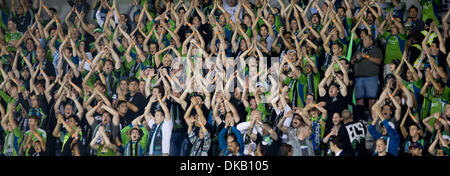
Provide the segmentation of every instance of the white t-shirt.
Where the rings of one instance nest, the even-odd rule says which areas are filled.
[[[284,122],[283,125],[284,126],[289,128],[291,126],[292,118],[293,117],[287,117]],[[281,138],[282,138],[282,143],[287,143],[288,139],[288,135],[284,133],[283,134]],[[290,110],[291,112],[291,110],[290,106],[287,105],[284,110],[284,114],[282,115],[286,115]]]
[[[83,70],[84,69],[88,71],[90,71],[91,68],[89,63],[86,61],[83,66]],[[86,52],[86,54],[88,58],[88,59],[92,61],[92,54],[90,52]],[[82,64],[83,60],[80,59],[79,62],[79,64]]]
[[[172,119],[168,121],[164,120],[164,124],[163,122],[161,128],[162,132],[162,153],[165,154],[169,154],[170,148],[170,142],[173,125]],[[155,139],[156,135],[154,135],[150,142],[150,154],[153,154],[153,143]],[[153,124],[155,124],[154,118],[148,122],[149,127],[152,128]],[[151,135],[150,133],[149,135]]]
[[[239,0],[236,6],[232,7],[229,5],[228,4],[227,0],[222,0],[223,2],[223,7],[225,11],[227,11],[230,15],[231,20],[235,23],[235,20],[234,15],[236,14],[237,10],[240,5],[240,4]],[[242,11],[239,15],[240,15],[239,18],[242,19],[242,13],[243,15]]]
[[[256,149],[256,144],[252,140],[249,144],[245,144],[244,147],[244,155],[249,155],[254,156],[254,152]],[[251,122],[247,121],[249,122],[243,122],[239,123],[236,127],[241,133],[245,138],[248,129],[250,126]],[[254,134],[258,133],[262,135],[262,128],[255,124],[253,127],[252,133]],[[249,149],[250,145],[252,147],[252,151],[253,152],[249,153]]]
[[[263,37],[260,35],[258,35],[257,38],[258,41],[261,41],[261,38],[264,38],[266,40],[267,44],[267,48],[270,52],[271,51],[271,47],[274,40],[270,35],[265,36],[267,37]]]

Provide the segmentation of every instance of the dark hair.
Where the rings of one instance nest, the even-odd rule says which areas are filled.
[[[414,9],[417,11],[418,11],[418,8],[414,5],[412,5],[409,9],[409,10]]]
[[[268,29],[268,26],[265,24],[264,24],[260,26],[260,30],[263,26],[264,27]]]
[[[39,117],[35,115],[30,115],[29,118],[30,120],[33,119],[36,121],[37,121],[38,125],[40,122],[40,117]]]
[[[11,81],[10,82],[10,87],[16,87],[17,89],[18,86],[15,82]],[[3,62],[3,61],[2,60],[2,62]]]
[[[335,45],[336,45],[341,49],[343,49],[343,45],[341,43],[337,42],[335,43],[333,43],[332,46]]]
[[[156,46],[159,50],[158,46],[158,43],[157,43],[153,41],[151,41],[149,45],[150,47],[152,44],[156,45]]]
[[[106,88],[106,85],[101,82],[97,85],[100,86],[103,88]],[[96,81],[97,81],[97,80],[96,79]]]
[[[237,138],[236,134],[232,133],[231,132],[228,136],[228,137],[232,137],[233,139],[233,143],[234,141],[237,142]]]
[[[79,118],[75,115],[71,115],[67,118],[69,119],[73,119],[78,125],[80,122]]]
[[[320,21],[321,17],[319,13],[315,13],[311,15],[313,16],[311,17],[317,16],[319,19]]]
[[[139,128],[134,128],[134,127],[130,129],[129,134],[131,134],[133,130],[137,130],[140,136],[139,137],[137,141],[140,141],[141,137],[142,139],[143,131]]]
[[[421,31],[414,30],[412,33],[412,40],[415,42],[419,42],[423,40],[424,38],[424,36],[419,32]]]
[[[280,154],[278,155],[283,156],[288,156],[289,152],[292,152],[292,146],[289,144],[282,144],[280,148]]]
[[[193,23],[194,18],[198,17],[197,18],[201,21],[201,17],[197,14],[195,14],[189,21],[189,23]]]
[[[50,9],[49,7],[49,10],[55,13],[57,13],[57,12],[56,8],[51,7]]]
[[[124,100],[119,100],[117,104],[117,106],[118,108],[121,104],[126,103],[128,102]]]
[[[367,29],[360,29],[358,28],[356,32],[359,38],[361,38],[361,32],[364,32],[368,35],[369,34]]]
[[[39,85],[43,86],[45,89],[45,81],[43,80],[40,80],[36,81],[36,86]]]
[[[135,82],[138,84],[139,84],[139,80],[135,77],[130,77],[128,81],[130,82],[128,83]]]
[[[112,60],[108,59],[107,58],[104,62],[105,66],[107,62],[111,62],[112,65],[114,65],[114,62]]]
[[[341,149],[345,148],[344,147],[343,141],[342,143],[336,136],[332,136],[331,143],[329,144],[334,143],[332,144],[336,145],[337,148]]]
[[[161,97],[164,97],[164,87],[160,85],[158,85],[153,88],[153,89],[157,88],[161,94]]]
[[[179,14],[180,10],[184,10],[186,13],[186,9],[183,8],[185,7],[180,7],[180,9],[179,7],[177,11]]]
[[[17,25],[17,21],[13,18],[9,18],[8,21],[10,21]]]
[[[435,39],[434,39],[429,46],[431,47],[431,44],[436,44],[436,47],[439,48],[440,44],[439,40]]]

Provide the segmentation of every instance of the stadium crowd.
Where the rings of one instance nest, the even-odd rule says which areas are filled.
[[[441,0],[414,0],[421,6],[409,5],[398,0],[276,0],[130,0],[129,8],[120,12],[117,0],[68,0],[60,3],[72,6],[68,14],[62,14],[43,0],[0,0],[0,115],[1,121],[0,156],[247,156],[448,156],[450,136],[450,57],[447,53],[450,43],[448,21],[450,10],[441,16],[442,4]]]

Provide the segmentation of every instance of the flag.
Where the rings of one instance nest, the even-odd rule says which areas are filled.
[[[352,33],[351,36],[350,42],[347,53],[347,60],[350,62],[352,54],[352,49],[353,41],[353,37],[354,33]]]

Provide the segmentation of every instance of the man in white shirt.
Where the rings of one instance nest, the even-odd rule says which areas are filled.
[[[223,1],[222,5],[224,9],[225,10],[229,13],[231,17],[234,17],[230,19],[234,22],[235,22],[234,16],[239,6],[241,5],[238,0],[221,0]],[[242,19],[242,14],[244,13],[240,13],[240,17],[238,17]]]
[[[153,117],[150,112],[150,108],[152,103],[156,102],[156,96],[152,96],[147,107],[145,113],[144,111],[144,116],[150,128],[149,132],[148,143],[147,141],[146,151],[147,155],[151,156],[158,155],[168,156],[170,149],[170,142],[173,125],[169,111],[169,110],[165,102],[158,96],[158,101],[162,109],[157,109],[155,112],[155,116]]]

